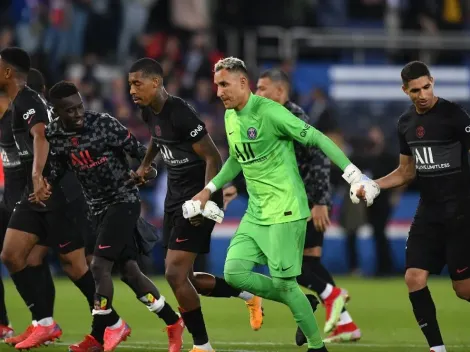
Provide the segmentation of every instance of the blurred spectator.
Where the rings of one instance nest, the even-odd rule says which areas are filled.
[[[69,56],[75,60],[79,60],[83,55],[84,51],[85,37],[85,32],[88,22],[91,5],[92,0],[72,0],[72,10],[71,8],[72,16],[70,29],[69,36],[69,41],[72,45],[69,44]]]

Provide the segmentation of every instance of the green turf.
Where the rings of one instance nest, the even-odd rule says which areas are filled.
[[[404,284],[400,279],[375,280],[340,278],[337,283],[348,289],[352,298],[349,305],[350,312],[363,332],[363,337],[359,343],[329,345],[329,352],[368,352],[429,351],[413,317]],[[248,313],[242,301],[238,299],[203,298],[202,303],[208,330],[213,347],[219,352],[226,351],[278,351],[282,352],[299,351],[306,351],[306,347],[298,348],[294,343],[295,325],[288,310],[280,304],[265,302],[265,322],[262,329],[256,333],[250,330],[248,319]],[[132,351],[166,351],[167,340],[162,322],[134,298],[132,291],[116,280],[115,297],[115,306],[124,319],[130,324],[133,330],[132,337],[118,349],[123,352]],[[448,280],[435,279],[430,285],[438,310],[438,316],[443,334],[449,351],[470,351],[470,308],[469,304],[456,298]],[[63,327],[64,334],[59,345],[38,349],[49,352],[66,351],[67,344],[81,339],[89,331],[90,317],[85,301],[75,286],[66,280],[56,280],[56,321]],[[29,323],[29,315],[11,282],[6,282],[7,303],[10,317],[16,329],[21,330]],[[157,284],[174,308],[177,307],[166,283],[160,279],[156,279]],[[319,323],[323,326],[324,309],[320,307],[316,314]],[[185,352],[191,348],[191,336],[185,335]],[[0,351],[13,351],[14,349],[2,344]]]

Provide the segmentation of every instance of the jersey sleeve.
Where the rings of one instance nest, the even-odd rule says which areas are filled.
[[[127,128],[122,125],[117,119],[107,114],[101,117],[106,123],[100,124],[104,129],[107,144],[112,147],[119,147],[123,149],[128,155],[140,161],[141,162],[145,156],[146,148],[141,144],[137,140],[130,132]]]
[[[457,105],[454,105],[454,111],[452,117],[458,138],[464,143],[467,149],[470,149],[470,117],[466,111],[461,107]]]
[[[405,135],[402,124],[400,119],[397,126],[398,138],[399,142],[400,154],[405,155],[411,156],[412,152],[406,140]]]
[[[283,138],[287,137],[296,140],[304,145],[315,146],[325,153],[330,160],[342,170],[344,170],[351,162],[337,145],[330,139],[322,133],[307,123],[306,123],[295,116],[281,105],[274,103],[269,103],[268,105],[262,113],[263,117],[268,119],[272,126],[274,135],[279,138]]]
[[[27,96],[15,107],[20,113],[28,132],[37,124],[42,123],[46,125],[52,121],[52,113],[48,108],[46,102],[41,100],[39,96],[35,97]]]
[[[205,126],[204,122],[202,122],[194,108],[188,104],[182,108],[181,115],[177,117],[179,121],[176,122],[179,126],[183,139],[189,141],[194,144],[203,138],[208,133]]]

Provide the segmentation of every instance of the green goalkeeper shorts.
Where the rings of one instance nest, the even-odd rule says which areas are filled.
[[[283,223],[268,225],[260,225],[242,219],[239,227],[229,246],[226,261],[237,259],[250,261],[262,265],[268,265],[271,277],[281,277],[279,278],[295,277],[301,274],[303,254],[307,222],[306,219]]]

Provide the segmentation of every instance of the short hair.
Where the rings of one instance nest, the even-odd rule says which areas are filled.
[[[275,68],[271,69],[269,69],[261,73],[260,78],[269,78],[271,81],[283,83],[289,86],[290,84],[290,79],[288,75],[283,71],[279,69]]]
[[[74,83],[66,81],[61,81],[57,83],[49,90],[49,97],[51,100],[56,99],[62,99],[78,93],[78,90]]]
[[[214,72],[217,72],[223,69],[226,69],[227,71],[234,72],[240,72],[246,75],[248,75],[247,69],[245,63],[241,59],[234,57],[228,57],[226,58],[221,59],[215,64],[214,68]]]
[[[142,72],[145,76],[154,75],[160,76],[163,77],[163,71],[162,67],[159,62],[153,59],[149,58],[145,57],[147,58],[142,58],[138,60],[133,63],[129,70],[130,73],[137,72]]]
[[[406,85],[412,80],[417,79],[423,76],[431,76],[430,71],[427,65],[424,63],[420,61],[412,61],[405,65],[401,72],[401,76],[403,84]]]
[[[0,51],[0,56],[3,61],[12,66],[19,72],[24,74],[28,73],[31,67],[31,61],[30,57],[28,53],[22,49],[17,47],[8,47]]]
[[[35,91],[41,93],[45,88],[45,79],[42,73],[38,70],[34,68],[31,68],[28,74],[27,81],[27,86],[28,86]]]

